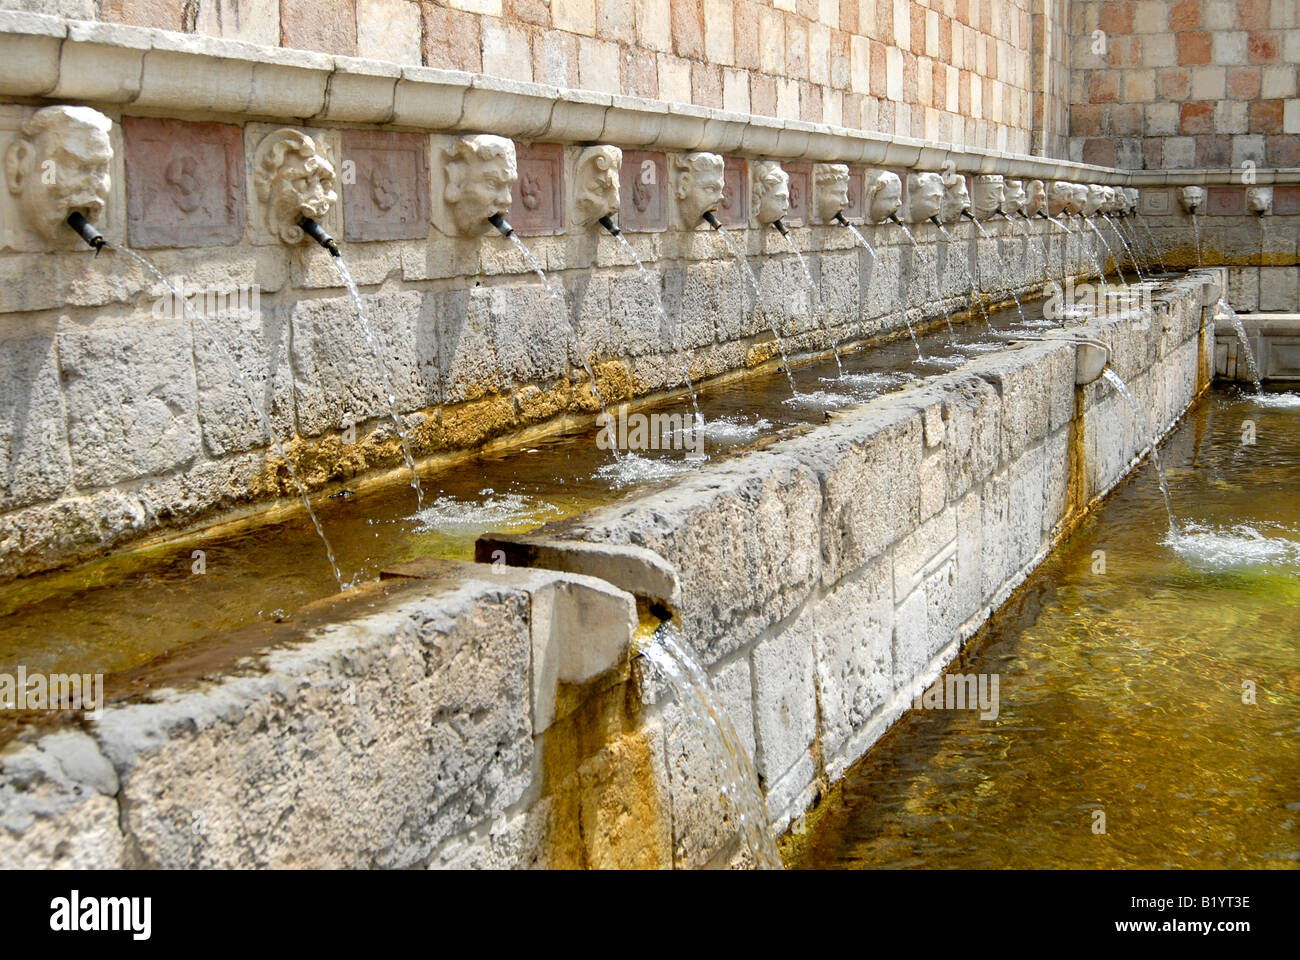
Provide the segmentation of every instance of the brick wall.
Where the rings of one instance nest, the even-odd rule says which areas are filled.
[[[1297,85],[1300,60],[1300,5],[1294,0],[1127,0],[1123,2],[1074,2],[1070,3],[1071,68],[1069,157],[1080,161],[1133,168],[1168,169],[1203,167],[1240,167],[1248,160],[1260,167],[1300,167],[1300,102]],[[1093,31],[1104,33],[1105,51],[1101,52]]]
[[[1031,14],[1038,12],[1039,37],[1057,34],[1056,50],[1064,51],[1063,15],[1067,0],[537,0],[100,0],[104,20],[224,36],[253,42],[472,71],[541,82],[950,141],[974,147],[1030,153],[1034,109],[1052,125],[1045,143],[1059,155],[1064,143],[1064,55],[1053,55],[1058,68],[1037,75],[1056,79],[1035,108],[1033,54]]]

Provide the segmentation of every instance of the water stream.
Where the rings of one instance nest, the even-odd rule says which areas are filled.
[[[943,296],[938,275],[937,256],[936,252],[933,274],[936,299],[942,307],[950,336],[950,340],[955,337],[950,314]],[[913,233],[905,222],[899,221],[899,224],[912,245],[918,268],[923,270],[926,264],[922,250]],[[924,361],[925,357],[918,342],[906,307],[902,315],[910,336],[917,350],[918,360]]]
[[[613,236],[633,259],[641,277],[651,292],[655,309],[659,318],[661,330],[669,330],[673,348],[678,358],[682,375],[689,391],[697,428],[703,426],[703,418],[700,412],[698,393],[689,372],[684,350],[676,328],[670,324],[663,302],[660,286],[642,262],[635,249],[621,232]]]
[[[959,249],[955,256],[953,252],[957,242],[937,218],[932,218],[932,220],[946,240],[950,254],[956,257],[971,285],[971,294],[977,302],[986,323],[991,326],[989,315],[977,282],[966,261],[966,257]]]
[[[1225,298],[1221,298],[1216,307],[1216,322],[1221,319],[1228,319],[1233,327],[1244,351],[1250,374],[1257,396],[1263,393],[1262,379],[1255,356],[1242,320],[1229,304]]]
[[[787,233],[783,235],[788,245],[797,258],[805,279],[809,297],[809,309],[819,322],[827,336],[827,341],[835,360],[840,376],[843,376],[843,367],[839,352],[838,346],[825,315],[820,305],[820,300],[807,262],[791,236]]]
[[[355,282],[343,258],[338,256],[332,258],[347,289],[368,345],[376,362],[376,371],[380,380],[381,396],[387,408],[387,412],[399,439],[404,461],[410,476],[410,484],[415,493],[418,511],[424,508],[423,494],[408,434],[401,422],[397,407],[397,399],[392,389],[383,352],[370,322],[368,314]]]
[[[1164,261],[1160,247],[1150,226],[1143,214],[1139,211],[1137,215],[1138,220],[1142,225],[1148,237],[1150,244],[1156,255],[1162,273],[1166,273],[1168,269]]]
[[[1004,289],[1012,295],[1022,324],[1026,322],[1022,304],[1008,277],[1005,264],[1001,255],[1001,247],[1000,242],[994,239],[985,229],[979,219],[971,218],[980,234],[987,240],[993,242],[995,250],[995,258],[997,262],[999,271],[999,277]]]
[[[776,845],[768,830],[769,816],[753,765],[725,709],[720,702],[708,676],[699,664],[684,648],[676,627],[669,622],[659,627],[652,639],[641,647],[639,652],[668,686],[694,729],[702,732],[710,745],[710,751],[718,764],[724,784],[720,793],[734,806],[741,838],[756,866],[762,869],[780,869],[782,865]]]
[[[1127,385],[1111,368],[1107,367],[1102,374],[1125,401],[1131,412],[1135,424],[1147,445],[1158,477],[1159,485],[1166,507],[1171,535],[1177,536],[1180,529],[1174,514],[1168,483],[1159,457],[1158,440]]]
[[[1084,242],[1083,234],[1079,233],[1080,246],[1086,253],[1096,273],[1103,292],[1107,289],[1107,285],[1105,273],[1099,262],[1091,244]],[[1079,213],[1079,219],[1090,226],[1100,238],[1100,233],[1092,222]]]
[[[1123,247],[1129,260],[1132,264],[1140,282],[1144,279],[1141,269],[1133,250],[1119,228],[1116,221],[1103,212],[1102,217],[1109,225]],[[1123,282],[1123,267],[1117,264],[1121,280]]]
[[[333,548],[311,503],[307,489],[299,477],[290,459],[276,435],[265,410],[248,380],[224,343],[214,335],[199,311],[195,311],[188,302],[152,262],[127,247],[115,247],[110,249],[118,250],[138,263],[169,291],[175,303],[179,304],[192,324],[196,322],[202,327],[210,348],[222,356],[239,381],[278,460],[282,462],[297,491],[312,525],[324,549],[329,566],[339,590],[345,590],[345,584]]]
[[[1197,257],[1197,264],[1198,268],[1203,267],[1201,236],[1198,214],[1194,209],[1191,214],[1193,223],[1195,238]]]
[[[798,396],[800,392],[795,383],[790,368],[789,358],[784,341],[777,328],[774,315],[763,303],[761,291],[756,278],[743,253],[736,245],[724,227],[719,226],[717,229],[741,270],[743,275],[753,290],[755,298],[755,307],[766,315],[783,362],[783,366],[792,394]]]

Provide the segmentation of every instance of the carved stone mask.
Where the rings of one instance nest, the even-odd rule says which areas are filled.
[[[1081,212],[1084,216],[1089,217],[1095,215],[1103,209],[1106,200],[1105,189],[1102,185],[1093,184],[1087,187]]]
[[[1255,186],[1247,189],[1246,196],[1249,209],[1256,214],[1270,214],[1273,201],[1273,187]]]
[[[1073,200],[1073,192],[1072,185],[1063,181],[1056,181],[1051,184],[1048,196],[1048,212],[1053,218],[1068,212]]]
[[[752,191],[752,205],[755,221],[764,227],[786,216],[790,207],[789,184],[789,177],[779,163],[774,161],[756,161],[752,167],[753,184]]]
[[[1005,180],[1004,198],[1001,210],[1010,217],[1026,210],[1027,196],[1022,180],[1014,179]]]
[[[487,219],[492,216],[508,214],[512,200],[512,189],[518,178],[515,150],[512,140],[492,135],[476,135],[457,139],[445,152],[446,181],[443,196],[458,234],[468,237],[483,235],[494,229]]]
[[[1076,183],[1071,183],[1071,200],[1067,212],[1073,214],[1077,214],[1081,213],[1087,202],[1089,189],[1087,185]]]
[[[876,223],[881,222],[896,214],[902,204],[902,184],[897,174],[889,171],[871,171],[866,175],[865,193],[867,217],[870,222]]]
[[[819,163],[814,166],[813,175],[816,188],[817,219],[824,223],[829,222],[848,205],[849,171],[846,164],[829,164]]]
[[[1206,194],[1204,188],[1197,186],[1183,186],[1180,191],[1180,201],[1185,210],[1190,213],[1196,212],[1204,206]]]
[[[724,161],[720,155],[704,152],[695,152],[675,157],[674,162],[677,180],[675,193],[681,228],[692,229],[699,225],[705,213],[715,211],[722,201],[724,189]]]
[[[289,245],[303,241],[304,234],[298,223],[305,217],[318,221],[324,218],[337,200],[334,188],[336,175],[334,165],[325,151],[324,145],[298,130],[282,129],[268,135],[258,146],[254,166],[254,183],[258,198],[264,206],[266,227],[273,234]]]
[[[1027,216],[1033,216],[1040,212],[1046,212],[1048,208],[1048,198],[1045,183],[1041,180],[1031,180],[1028,187],[1024,211]]]
[[[961,175],[954,175],[944,184],[944,195],[939,214],[941,222],[952,222],[960,218],[962,214],[970,208],[971,200],[965,177]]]
[[[575,211],[581,225],[590,226],[602,217],[612,216],[618,212],[620,204],[620,182],[619,175],[622,163],[622,149],[609,145],[600,145],[587,148],[578,157],[574,182],[575,200]]]
[[[913,223],[922,222],[935,216],[939,213],[944,197],[944,187],[941,175],[933,172],[908,174],[908,220]]]
[[[111,121],[96,110],[79,106],[53,106],[36,111],[24,124],[4,155],[7,189],[16,197],[19,210],[28,224],[47,241],[56,240],[70,213],[77,212],[93,223],[101,214],[106,205],[111,184],[110,169],[113,153],[110,139]]]
[[[1137,212],[1140,195],[1138,188],[1129,187],[1123,189],[1126,205],[1128,212],[1133,213]]]
[[[1005,187],[1004,178],[1000,175],[981,175],[974,178],[974,191],[972,203],[972,212],[979,219],[988,219],[1001,211],[1004,203]]]

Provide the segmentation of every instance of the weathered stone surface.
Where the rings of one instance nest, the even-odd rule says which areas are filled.
[[[189,324],[182,321],[107,328],[64,329],[58,338],[73,476],[79,485],[101,486],[170,470],[195,458],[199,450],[193,346]]]
[[[292,312],[292,352],[299,430],[309,435],[387,416],[389,407],[384,388],[385,377],[399,411],[420,410],[440,403],[439,344],[430,314],[434,303],[415,291],[402,293],[362,295],[371,333],[370,337],[351,300],[347,297],[299,301]]]
[[[893,635],[894,609],[888,560],[880,558],[865,564],[857,573],[841,581],[817,602],[806,606],[789,632],[802,636],[811,636],[814,641],[820,740],[824,758],[838,757],[849,739],[883,703],[893,688]],[[857,757],[849,757],[845,766]]]
[[[815,687],[814,638],[794,631],[786,631],[779,635],[760,640],[752,654],[755,697],[755,725],[757,733],[756,770],[769,791],[809,749],[817,733],[817,709]]]
[[[765,628],[785,617],[807,595],[819,574],[817,521],[822,501],[815,476],[790,457],[760,452],[739,462],[711,464],[677,482],[669,491],[647,493],[618,506],[600,509],[557,531],[564,537],[636,544],[650,549],[667,559],[679,576],[684,639],[706,665],[754,639]],[[718,544],[727,545],[719,555]]]
[[[70,481],[70,463],[54,338],[50,333],[16,338],[0,343],[0,508],[9,509],[56,497]]]
[[[159,702],[107,710],[93,733],[120,776],[125,827],[133,835],[141,863],[164,866],[407,866],[423,861],[443,840],[503,811],[521,797],[531,777],[532,749],[528,719],[529,603],[524,591],[473,584],[432,590],[422,585],[360,618],[321,629],[309,645],[269,653],[264,675],[230,678],[202,691],[159,696]]]

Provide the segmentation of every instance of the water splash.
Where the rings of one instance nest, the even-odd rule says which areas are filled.
[[[613,236],[632,258],[639,271],[641,277],[651,291],[654,305],[660,321],[660,329],[669,331],[680,366],[681,372],[690,392],[692,406],[697,426],[703,425],[703,417],[700,411],[697,392],[689,372],[681,340],[674,327],[669,322],[659,286],[641,260],[635,249],[621,232]]]
[[[1228,319],[1232,325],[1245,352],[1249,370],[1254,386],[1256,395],[1262,394],[1262,378],[1242,320],[1229,304],[1225,298],[1221,298],[1216,306],[1215,320]]]
[[[640,654],[670,688],[687,721],[706,738],[724,783],[722,790],[725,798],[735,809],[741,841],[759,869],[782,869],[782,864],[774,842],[768,830],[769,816],[753,765],[707,675],[697,661],[684,650],[676,627],[665,622],[655,633],[654,637],[640,648]]]
[[[768,316],[770,329],[773,334],[783,361],[783,368],[793,394],[798,395],[800,391],[795,384],[790,367],[789,358],[784,342],[776,326],[774,317],[763,304],[761,291],[753,271],[744,255],[735,244],[725,227],[718,226],[717,230],[740,267],[743,275],[747,280],[754,292],[756,307]]]
[[[416,495],[417,512],[424,507],[422,490],[408,434],[401,422],[396,405],[396,398],[390,382],[382,350],[371,324],[358,288],[343,258],[339,256],[332,259],[347,289],[367,343],[374,357],[382,391],[382,398],[387,408],[387,412],[399,439],[405,464],[410,474],[410,484]]]
[[[497,494],[492,488],[484,488],[476,499],[463,499],[453,496],[439,496],[415,515],[415,530],[419,532],[467,532],[526,524],[530,525],[560,518],[565,514],[556,505],[534,498],[513,494]]]
[[[1168,484],[1159,457],[1158,444],[1148,423],[1126,383],[1108,366],[1102,373],[1105,378],[1123,398],[1129,407],[1135,424],[1142,435],[1151,453],[1152,461],[1156,469],[1160,488],[1168,514],[1170,535],[1177,536],[1181,531],[1174,514]]]
[[[816,317],[826,333],[828,343],[833,353],[840,376],[843,376],[843,368],[837,344],[821,305],[811,273],[806,260],[790,235],[787,233],[783,235],[787,243],[796,256],[804,276],[809,296],[809,309]]]
[[[606,481],[615,489],[619,489],[670,478],[696,469],[700,461],[695,458],[649,458],[633,452],[628,452],[615,460],[605,463],[594,472],[594,477]]]
[[[1269,537],[1250,524],[1235,524],[1230,527],[1217,527],[1190,521],[1182,531],[1170,532],[1163,541],[1185,560],[1195,565],[1217,570],[1254,566],[1300,567],[1300,540],[1284,537]],[[1298,532],[1283,527],[1288,533]]]
[[[190,304],[151,261],[125,247],[111,247],[134,260],[167,289],[192,323],[198,322],[207,338],[209,348],[220,354],[237,377],[277,458],[283,463],[297,491],[309,518],[324,548],[327,560],[340,592],[346,588],[332,547],[311,504],[306,486],[299,477],[290,459],[272,428],[269,418],[238,363],[234,359],[227,347],[214,335],[199,311],[195,311]]]
[[[1300,394],[1291,392],[1283,393],[1258,393],[1251,397],[1252,402],[1257,406],[1274,409],[1300,409]]]

